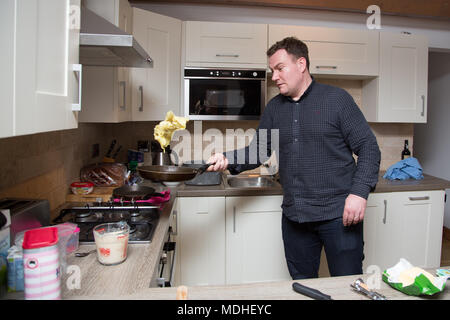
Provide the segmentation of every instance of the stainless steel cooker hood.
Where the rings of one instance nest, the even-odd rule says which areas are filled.
[[[133,36],[123,31],[105,19],[97,15],[85,7],[81,7],[80,37],[80,43],[79,60],[82,65],[103,66],[141,67],[153,67],[153,61],[147,53],[135,39]]]

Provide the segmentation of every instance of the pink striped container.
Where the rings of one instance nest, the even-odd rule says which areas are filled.
[[[58,230],[55,226],[48,228],[44,228],[29,230],[25,232],[23,244],[24,281],[25,289],[25,300],[48,300],[61,299],[59,255],[58,248]]]

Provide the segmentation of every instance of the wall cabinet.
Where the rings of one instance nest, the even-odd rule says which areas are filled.
[[[232,284],[247,283],[269,281],[278,281],[291,280],[288,270],[284,253],[284,248],[281,231],[281,221],[282,213],[281,208],[282,196],[268,196],[260,197],[257,196],[253,197],[226,197],[226,284]]]
[[[1,32],[5,55],[2,59],[1,65],[2,69],[0,79],[2,106],[0,113],[0,137],[4,137],[73,128],[77,127],[77,111],[80,107],[80,89],[81,67],[78,63],[79,39],[78,17],[79,0],[64,1],[55,0],[41,1],[16,1],[8,0],[1,2]]]
[[[267,48],[267,24],[232,23],[193,21],[188,21],[184,23],[185,31],[185,65],[201,67],[203,66],[220,67],[238,67],[240,63],[245,65],[245,67],[266,68],[267,64],[266,52]]]
[[[183,67],[267,68],[266,50],[274,43],[288,36],[295,36],[308,44],[310,60],[310,73],[318,77],[336,78],[345,77],[362,80],[362,110],[368,122],[426,123],[427,105],[428,50],[427,38],[417,35],[361,30],[286,25],[233,23],[194,21],[183,21],[136,8],[131,9],[127,0],[117,0],[110,2],[103,0],[88,0],[87,4],[96,12],[133,34],[154,60],[153,68],[118,68],[114,71],[87,68],[83,89],[85,93],[85,110],[79,115],[82,122],[160,121],[170,109],[177,115],[182,112]],[[8,80],[12,77],[12,70],[5,65],[5,76]],[[4,131],[12,131],[12,126],[5,122]],[[5,116],[11,118],[13,113],[4,111]],[[3,95],[5,101],[12,100],[10,96]],[[9,81],[5,80],[4,88],[8,88]]]
[[[131,33],[132,29],[132,13],[130,13],[132,9],[128,1],[129,0],[83,0],[83,5],[90,10],[97,14],[118,27],[122,30]]]
[[[130,69],[123,67],[116,67],[84,66],[83,88],[83,109],[79,115],[79,122],[103,122],[114,123],[127,121],[131,121],[131,94]],[[126,32],[132,34],[133,11],[127,0],[88,0],[84,2],[86,7]]]
[[[132,121],[140,121],[163,120],[168,110],[172,110],[176,114],[180,114],[180,95],[182,82],[181,71],[181,20],[176,19],[133,7],[133,34],[141,45],[154,60],[153,67],[149,68],[131,68]]]
[[[83,108],[79,115],[79,122],[91,122],[114,123],[122,122],[131,120],[131,94],[129,77],[127,68],[117,67],[89,66],[85,66],[83,70]]]
[[[273,25],[271,23],[268,28],[268,47],[288,36],[294,36],[303,41],[308,46],[310,62],[310,73],[314,75],[335,75],[358,76],[369,77],[379,75],[379,62],[378,55],[379,47],[378,32],[373,31],[302,26]]]
[[[375,193],[369,195],[364,221],[365,259],[363,263],[365,269],[371,265],[378,265],[382,271],[396,264],[403,257],[416,266],[424,268],[435,268],[440,266],[440,262],[445,194],[444,190],[432,191],[401,192],[389,193]]]
[[[427,96],[428,74],[428,43],[426,37],[417,35],[380,32],[380,73],[378,78],[365,80],[363,84],[363,101],[362,110],[367,120],[371,122],[392,122],[425,123],[427,118]]]

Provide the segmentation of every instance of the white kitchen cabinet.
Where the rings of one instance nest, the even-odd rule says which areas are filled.
[[[154,61],[152,68],[133,68],[131,72],[132,84],[132,121],[140,121],[163,120],[167,112],[171,110],[176,114],[180,114],[181,108],[180,103],[181,79],[181,20],[136,8],[133,8],[133,35]]]
[[[1,123],[5,122],[5,128],[0,129],[0,137],[28,134],[73,128],[77,127],[77,111],[80,107],[81,97],[80,93],[81,67],[78,63],[79,39],[79,0],[62,1],[58,0],[37,1],[13,0],[1,1],[2,39],[5,39],[4,48],[6,56],[2,58],[5,69],[2,68],[1,85],[4,92],[1,116]]]
[[[131,120],[131,95],[130,68],[122,67],[84,66],[82,90],[83,90],[83,109],[79,115],[79,122],[92,122],[115,123],[129,121]],[[133,34],[133,12],[132,8],[127,0],[86,0],[84,3],[87,8],[110,22],[129,34]]]
[[[188,21],[184,23],[185,31],[185,66],[208,67],[237,67],[242,66],[246,67],[263,68],[267,68],[267,59],[266,55],[267,45],[267,24],[235,23],[209,22],[201,21]]]
[[[225,197],[182,197],[177,199],[177,225],[176,229],[177,237],[177,262],[176,283],[180,285],[221,285],[225,284]]]
[[[0,110],[0,138],[4,137],[15,136],[15,110],[14,99],[15,93],[14,74],[15,66],[14,62],[15,54],[15,34],[14,32],[17,14],[14,0],[0,1],[0,38],[2,41],[2,59],[0,59],[0,105],[2,106]]]
[[[378,78],[363,81],[363,89],[362,96],[363,102],[361,108],[367,120],[371,122],[394,122],[417,123],[426,123],[427,117],[427,96],[428,74],[428,42],[426,37],[417,35],[397,33],[380,32],[380,73]]]
[[[394,212],[402,212],[400,224],[399,223],[402,237],[398,239],[398,244],[403,256],[414,265],[426,268],[434,268],[440,266],[440,262],[442,239],[445,191],[425,191],[419,192],[397,193],[392,201],[392,205]]]
[[[268,31],[268,47],[287,37],[294,36],[303,41],[308,47],[310,63],[310,73],[313,75],[326,75],[331,76],[335,75],[356,76],[366,77],[371,76],[378,76],[379,72],[379,40],[377,31],[314,27],[305,26],[279,25],[269,24]]]
[[[444,197],[445,193],[442,189],[432,191],[399,192],[391,193],[373,193],[369,195],[367,209],[364,220],[365,259],[363,263],[365,271],[369,265],[379,266],[382,271],[396,264],[403,257],[416,266],[424,268],[435,268],[440,266],[441,244],[442,238],[444,207]]]
[[[79,122],[91,122],[114,123],[122,122],[131,120],[131,97],[130,82],[128,78],[128,72],[127,68],[117,67],[91,66],[85,66],[83,69],[83,81],[82,85],[83,95],[83,108],[79,115]]]
[[[396,243],[394,239],[396,239],[398,232],[398,223],[401,212],[395,212],[391,206],[391,193],[371,193],[368,198],[366,211],[365,212],[363,223],[364,247],[364,251],[363,270],[367,270],[370,265],[376,265],[383,269],[395,265],[399,259],[399,250],[395,247]]]
[[[287,269],[281,233],[281,208],[282,196],[270,196],[256,197],[186,197],[178,198],[177,213],[177,261],[176,284],[181,285],[217,285],[285,280],[291,279]]]
[[[281,231],[281,221],[282,213],[281,208],[282,196],[254,196],[250,197],[226,197],[226,284],[248,283],[266,281],[276,281],[291,280],[288,270],[285,257]]]
[[[122,30],[127,32],[131,34],[132,26],[132,9],[128,1],[129,0],[83,0],[83,5],[87,8],[110,22],[118,27]]]

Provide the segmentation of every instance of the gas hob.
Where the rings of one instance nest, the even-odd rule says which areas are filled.
[[[161,209],[160,207],[145,203],[127,202],[121,202],[117,203],[111,202],[99,203],[88,204],[84,206],[78,206],[61,210],[60,215],[53,222],[58,222],[62,221],[76,223],[80,229],[79,240],[79,244],[94,244],[93,228],[98,225],[104,223],[124,221],[130,226],[129,243],[150,243],[159,220]]]

